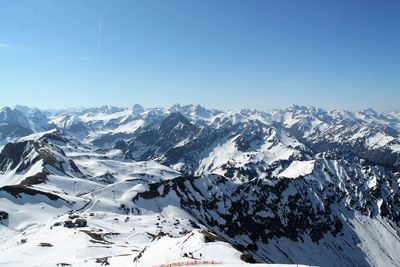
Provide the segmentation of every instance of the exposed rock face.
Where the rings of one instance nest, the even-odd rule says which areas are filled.
[[[8,213],[4,211],[0,211],[0,222],[3,220],[7,220],[8,218]]]
[[[12,169],[16,168],[18,164],[20,164],[21,160],[29,154],[30,147],[30,143],[27,141],[23,142],[17,143],[8,143],[3,149],[0,153],[0,170],[4,172],[7,168]]]
[[[43,196],[52,201],[63,200],[62,198],[55,194],[50,193],[41,191],[27,186],[19,185],[12,185],[10,186],[4,186],[0,188],[0,192],[5,192],[10,194],[17,198],[21,198],[23,194],[27,195],[34,196],[38,195]]]
[[[43,161],[43,166],[51,167],[71,177],[71,174],[80,176],[82,173],[73,161],[67,157],[62,149],[48,142],[40,140],[30,140],[16,143],[8,143],[0,153],[0,171],[4,172],[15,169],[15,173],[20,173],[29,169],[36,163],[41,160]],[[56,135],[53,135],[53,141],[54,139]],[[60,136],[57,140],[61,140]]]

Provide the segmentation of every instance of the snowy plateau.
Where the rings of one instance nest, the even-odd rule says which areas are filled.
[[[327,110],[311,107],[293,106],[286,109],[263,111],[252,110],[222,111],[191,105],[166,108],[144,108],[137,104],[129,108],[106,106],[96,108],[57,110],[42,110],[20,106],[0,109],[0,266],[265,266],[400,266],[400,112],[377,112],[371,109],[354,112],[342,110]]]

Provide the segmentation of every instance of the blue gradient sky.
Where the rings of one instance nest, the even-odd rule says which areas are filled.
[[[344,108],[354,110],[370,107],[379,110],[400,109],[400,0],[338,0],[332,1],[238,0],[145,0],[141,1],[129,0],[18,0],[12,1],[0,0],[0,106],[20,104],[48,108],[109,105],[130,106],[135,102],[147,106],[168,106],[178,102],[184,104],[191,103],[220,108],[249,108],[266,109],[284,107],[294,104],[319,106],[325,108]]]

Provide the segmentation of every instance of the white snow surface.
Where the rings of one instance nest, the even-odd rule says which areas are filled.
[[[309,161],[293,161],[288,168],[286,168],[283,172],[278,175],[278,177],[291,178],[297,178],[303,176],[309,175],[313,172],[315,160],[311,160]]]
[[[395,139],[394,137],[389,136],[382,133],[378,133],[373,136],[369,137],[366,141],[366,143],[369,147],[374,148],[379,148],[384,146]]]

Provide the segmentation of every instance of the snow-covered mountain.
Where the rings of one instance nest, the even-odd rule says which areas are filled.
[[[253,263],[276,264],[299,264],[325,266],[400,266],[400,117],[398,112],[379,113],[370,109],[358,112],[339,110],[328,111],[316,108],[294,106],[283,110],[261,111],[254,110],[222,111],[191,105],[166,108],[144,108],[138,104],[131,108],[105,107],[75,110],[48,111],[19,106],[0,109],[0,266],[97,266],[110,264],[114,266],[162,266],[168,264],[223,264],[230,267]]]

